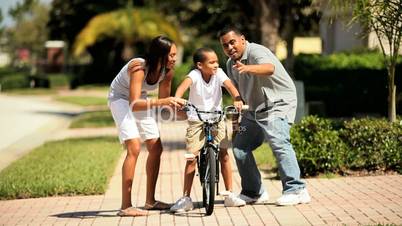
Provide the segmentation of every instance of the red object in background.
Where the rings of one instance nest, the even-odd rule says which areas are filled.
[[[29,61],[30,55],[30,51],[28,49],[22,48],[23,49],[18,49],[17,51],[18,59],[21,61]]]

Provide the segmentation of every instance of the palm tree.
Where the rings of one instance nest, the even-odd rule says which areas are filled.
[[[133,56],[132,43],[140,41],[147,41],[158,35],[164,34],[175,41],[179,46],[182,42],[179,30],[176,26],[168,21],[160,14],[154,10],[143,8],[134,8],[129,6],[126,8],[122,9],[100,14],[92,18],[76,37],[73,47],[73,52],[75,56],[77,56],[84,52],[87,48],[93,45],[97,42],[107,38],[114,38],[123,42],[124,42],[124,49],[121,57],[126,60]]]

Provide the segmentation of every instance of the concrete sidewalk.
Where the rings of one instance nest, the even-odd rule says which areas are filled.
[[[115,216],[120,205],[121,166],[124,156],[122,152],[122,156],[110,182],[106,195],[92,196],[61,197],[0,201],[0,225],[163,225],[292,225],[369,225],[393,223],[397,225],[402,225],[402,175],[397,175],[362,177],[344,177],[333,179],[307,179],[308,188],[313,200],[310,204],[288,207],[279,207],[272,204],[280,196],[281,190],[280,181],[264,177],[264,183],[270,195],[270,203],[263,205],[248,205],[244,207],[224,208],[222,197],[217,197],[214,213],[209,217],[204,216],[205,211],[201,206],[202,194],[198,177],[195,178],[191,197],[195,203],[195,209],[189,213],[175,215],[167,212],[151,211],[151,215],[146,217],[122,217]],[[183,182],[184,158],[184,135],[186,126],[184,122],[161,124],[161,131],[164,149],[156,192],[157,199],[173,204],[181,195]],[[144,149],[139,158],[133,185],[133,201],[140,207],[144,206],[146,181],[145,168],[147,153]],[[235,191],[239,191],[240,179],[234,163],[234,185]],[[102,133],[115,134],[112,129],[105,129]],[[66,136],[72,136],[77,133],[69,131]],[[221,179],[220,190],[224,187]]]
[[[54,101],[51,96],[27,96],[9,95],[0,93],[0,104],[1,108],[0,115],[0,171],[7,166],[13,161],[24,155],[29,151],[42,144],[50,137],[59,131],[63,131],[68,128],[71,118],[83,111],[83,108]]]

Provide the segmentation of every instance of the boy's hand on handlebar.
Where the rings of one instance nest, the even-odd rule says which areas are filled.
[[[238,101],[234,101],[233,104],[236,108],[238,112],[241,112],[243,106],[243,102],[240,100]]]

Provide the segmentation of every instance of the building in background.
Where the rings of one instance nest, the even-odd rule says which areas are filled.
[[[362,36],[364,33],[361,26],[357,23],[355,23],[350,26],[348,26],[349,19],[339,17],[335,17],[332,11],[328,9],[324,9],[322,17],[320,21],[320,34],[322,41],[322,53],[327,55],[332,53],[357,49],[367,48],[372,49],[380,49],[380,45],[377,37],[374,31],[366,35]],[[386,52],[390,50],[386,45],[385,48]],[[402,54],[402,47],[399,51],[400,54]],[[385,44],[388,42],[382,42]]]
[[[5,67],[11,64],[11,58],[10,54],[6,51],[6,45],[7,41],[5,37],[0,37],[0,68]]]
[[[46,51],[47,56],[46,61],[45,71],[49,73],[58,73],[62,72],[65,60],[64,51],[65,44],[64,41],[56,40],[48,40],[50,41],[46,41],[45,45]]]

